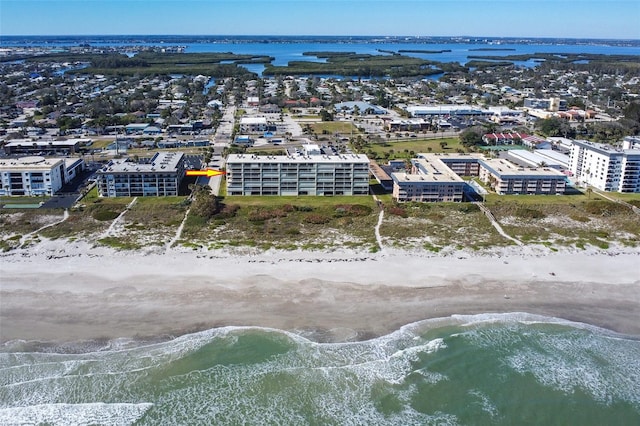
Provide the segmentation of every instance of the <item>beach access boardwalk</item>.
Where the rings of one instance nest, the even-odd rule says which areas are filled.
[[[65,209],[62,218],[59,220],[50,224],[45,225],[32,232],[25,235],[20,239],[20,246],[23,246],[29,238],[35,235],[36,235],[43,230],[57,225],[64,222],[65,221],[69,218],[70,214],[68,209]]]
[[[525,245],[519,240],[507,234],[503,229],[492,213],[483,203],[479,202],[473,202],[473,204],[477,205],[485,215],[490,221],[493,227],[497,230],[500,235],[509,240],[513,242],[519,246]]]
[[[380,209],[378,220],[375,226],[374,231],[377,243],[380,251],[382,252],[384,249],[380,232],[380,228],[382,224],[384,217],[384,207],[382,203],[375,194],[372,194],[373,198],[376,202]]]
[[[108,228],[103,234],[101,237],[102,238],[110,237],[116,227],[119,223],[124,215],[134,206],[137,201],[137,197],[134,197],[134,198],[126,207],[112,222]]]
[[[621,204],[631,209],[635,214],[640,215],[640,208],[637,207],[631,204],[621,200],[615,198],[608,195],[605,192],[598,190],[593,189],[595,193],[610,201]]]

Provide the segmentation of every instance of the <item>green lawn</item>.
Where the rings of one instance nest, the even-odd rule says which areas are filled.
[[[114,140],[112,139],[94,139],[92,144],[90,148],[95,149],[101,149],[105,148],[110,144],[114,142]]]
[[[52,197],[48,196],[43,197],[41,196],[2,196],[0,199],[0,205],[7,204],[36,204],[42,201],[47,201]]]
[[[607,192],[606,195],[613,199],[616,199],[622,201],[629,202],[640,202],[640,193],[627,193],[611,192]],[[595,192],[591,195],[596,195]],[[636,203],[632,203],[632,204],[636,204],[637,205]]]
[[[360,132],[357,127],[350,122],[320,122],[318,123],[309,123],[309,124],[315,134],[321,134],[325,131],[331,133],[329,134],[340,133],[344,134],[351,133],[356,134]],[[302,123],[303,127],[307,123]]]
[[[228,196],[224,197],[224,204],[230,204],[237,205],[242,207],[247,206],[278,207],[286,205],[301,206],[307,206],[315,208],[329,206],[335,206],[343,204],[362,204],[372,207],[376,206],[375,202],[371,196],[368,195],[364,196],[294,196]]]
[[[582,194],[570,195],[499,195],[494,193],[486,194],[485,202],[488,206],[504,204],[523,205],[567,205],[589,201],[603,200],[603,198],[594,193],[590,196]]]
[[[371,152],[378,158],[385,158],[387,153],[391,159],[408,159],[413,158],[419,153],[453,153],[465,148],[460,143],[458,138],[446,138],[444,139],[434,139],[428,140],[422,139],[418,139],[406,141],[394,141],[393,139],[379,143],[369,143],[360,151],[372,157]],[[446,143],[443,149],[442,143]]]

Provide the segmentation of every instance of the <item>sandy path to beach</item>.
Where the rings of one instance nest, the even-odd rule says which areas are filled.
[[[303,332],[318,340],[362,339],[385,334],[411,322],[456,314],[472,314],[496,312],[524,312],[553,316],[596,325],[627,334],[640,335],[640,255],[636,253],[605,255],[584,252],[541,256],[437,257],[426,258],[399,253],[376,256],[363,260],[346,256],[290,253],[244,257],[211,258],[193,253],[176,253],[169,255],[112,254],[95,257],[79,256],[50,258],[40,255],[4,257],[0,263],[0,341],[16,340],[75,341],[99,338],[176,336],[187,332],[228,325],[254,325]]]

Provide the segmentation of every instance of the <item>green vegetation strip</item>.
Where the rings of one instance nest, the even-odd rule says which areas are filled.
[[[375,55],[338,52],[316,52],[316,58],[326,58],[326,62],[294,61],[289,62],[287,66],[281,66],[267,65],[263,75],[277,75],[332,74],[348,76],[383,77],[381,76],[399,77],[422,76],[437,74],[448,71],[454,71],[467,70],[456,63],[441,63],[398,54],[390,55]],[[308,56],[313,52],[306,52]]]
[[[4,204],[2,207],[6,209],[37,209],[41,207],[42,206],[38,203],[39,204]]]

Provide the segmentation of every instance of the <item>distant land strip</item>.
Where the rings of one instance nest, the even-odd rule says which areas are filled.
[[[516,51],[516,49],[514,48],[497,48],[486,47],[482,48],[472,48],[468,50],[470,51]]]
[[[401,49],[397,51],[400,53],[412,53],[433,54],[437,54],[449,52],[453,52],[452,51],[451,49],[435,50],[429,50],[409,49]],[[511,49],[514,50],[516,49]]]

